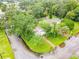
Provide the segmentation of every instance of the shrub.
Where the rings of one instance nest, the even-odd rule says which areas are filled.
[[[74,11],[69,11],[66,16],[66,18],[73,19],[75,18],[76,14],[75,15]]]
[[[66,26],[68,26],[70,30],[73,30],[74,28],[74,21],[73,21],[70,19],[65,18],[63,22],[64,22]]]

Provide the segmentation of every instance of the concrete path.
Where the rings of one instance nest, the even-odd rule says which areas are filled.
[[[11,44],[12,47],[15,55],[15,59],[38,59],[37,55],[36,57],[32,52],[30,52],[24,44],[22,40],[17,38],[18,37],[16,37],[12,35],[13,36],[8,36],[10,40]]]

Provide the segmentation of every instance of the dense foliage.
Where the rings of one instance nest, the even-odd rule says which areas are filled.
[[[36,23],[36,21],[33,16],[25,13],[20,12],[16,12],[18,13],[14,14],[14,16],[12,16],[12,20],[10,26],[11,24],[11,28],[12,32],[18,35],[25,35],[23,36],[27,37],[27,39],[30,39],[34,33],[33,32],[33,28],[35,27]]]
[[[20,7],[24,10],[32,10],[31,8],[33,7],[33,12],[35,10],[36,11],[40,11],[38,12],[34,12],[36,13],[32,12],[35,13],[32,15],[38,15],[42,17],[43,15],[43,14],[47,16],[48,14],[50,19],[51,17],[52,19],[52,15],[58,16],[58,17],[62,18],[63,17],[64,18],[66,16],[67,12],[68,12],[75,9],[78,5],[78,4],[77,0],[61,0],[63,1],[59,0],[38,0],[40,1],[35,0],[31,1],[27,0],[28,1],[22,1],[24,2],[20,3]],[[39,13],[40,13],[40,14],[39,15]],[[42,14],[41,15],[41,13],[42,13]]]

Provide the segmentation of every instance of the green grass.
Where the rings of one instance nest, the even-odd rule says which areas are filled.
[[[1,55],[3,59],[14,59],[14,55],[12,51],[12,49],[10,45],[7,37],[4,31],[2,30],[0,30],[0,56],[1,54],[0,59],[1,59]]]
[[[31,38],[29,41],[25,40],[27,39],[23,37],[23,39],[25,42],[29,47],[32,51],[39,53],[43,53],[51,51],[53,49],[48,43],[43,40],[45,38],[37,37],[38,36]],[[52,39],[54,38],[48,38],[51,43],[52,41],[52,45],[53,44],[56,46],[60,45],[62,43],[66,40],[68,39],[65,37],[63,37],[59,36],[59,37]],[[40,39],[39,40],[39,38],[40,38]]]
[[[28,42],[26,39],[26,37],[25,39],[22,35],[22,37],[25,42],[33,52],[42,53],[48,52],[52,50],[53,49],[48,43],[44,41],[42,37],[37,36],[33,36]]]
[[[76,35],[79,31],[79,22],[74,22],[75,26],[74,24],[74,29],[72,31],[72,35]]]
[[[49,40],[50,41],[55,45],[57,46],[64,42],[66,39],[67,41],[67,37],[59,36],[55,38],[49,38],[51,37],[48,38]]]
[[[75,56],[73,56],[68,59],[79,59],[79,57]]]

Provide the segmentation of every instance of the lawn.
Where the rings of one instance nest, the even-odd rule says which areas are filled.
[[[79,33],[79,22],[74,22],[74,29],[72,31],[72,35],[77,35],[75,34]]]
[[[25,39],[22,35],[22,37],[25,42],[33,52],[42,53],[50,52],[53,48],[46,42],[44,41],[42,37],[37,36],[33,36],[28,42],[26,39],[26,37]]]
[[[77,56],[71,56],[70,59],[79,59],[79,57]]]
[[[14,59],[14,55],[12,51],[12,49],[9,42],[7,37],[4,31],[5,30],[0,30],[0,59]]]
[[[51,43],[52,41],[52,45],[53,44],[56,46],[60,45],[62,43],[69,38],[65,37],[59,36],[60,37],[52,38],[48,38]]]

